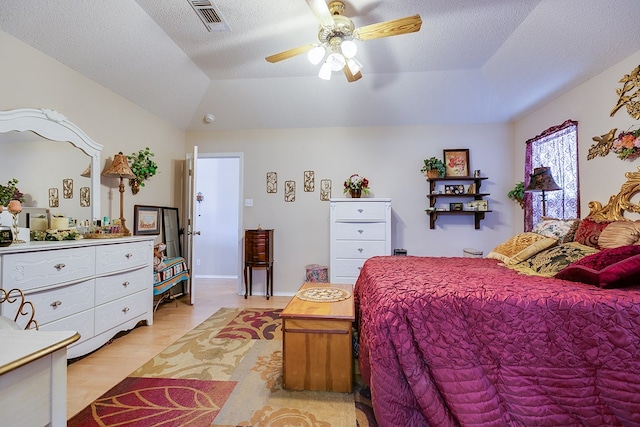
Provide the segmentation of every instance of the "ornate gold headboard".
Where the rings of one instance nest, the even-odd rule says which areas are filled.
[[[617,195],[611,196],[608,203],[603,207],[601,203],[596,201],[592,201],[588,204],[590,211],[589,218],[598,221],[629,220],[623,216],[625,212],[640,213],[640,206],[629,201],[636,193],[640,192],[640,166],[636,172],[626,172],[624,176],[628,179],[621,187],[620,191]]]

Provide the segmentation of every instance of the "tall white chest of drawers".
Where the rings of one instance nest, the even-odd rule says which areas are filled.
[[[336,198],[330,200],[330,261],[329,274],[331,283],[355,283],[358,277],[363,264],[371,256],[391,255],[391,198]]]
[[[75,241],[47,242],[29,242],[0,248],[0,287],[6,290],[18,288],[24,292],[26,300],[32,302],[35,308],[35,319],[42,331],[76,331],[80,333],[80,339],[68,347],[67,357],[72,358],[86,354],[100,347],[120,331],[131,329],[142,319],[150,326],[153,322],[153,236],[136,236],[113,239],[83,239]],[[0,314],[11,318],[15,312],[15,304],[1,304]]]

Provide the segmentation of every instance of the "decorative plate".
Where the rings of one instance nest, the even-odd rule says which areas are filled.
[[[351,292],[343,289],[328,287],[317,287],[315,288],[308,288],[298,291],[296,295],[299,299],[307,301],[320,302],[335,302],[347,299],[351,296]]]

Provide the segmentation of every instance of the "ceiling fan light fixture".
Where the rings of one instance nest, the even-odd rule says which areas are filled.
[[[326,80],[330,80],[331,78],[332,71],[330,66],[325,60],[325,62],[320,69],[318,76],[320,78]]]
[[[350,40],[346,40],[341,43],[341,50],[343,55],[347,58],[352,58],[356,55],[357,51],[357,47],[356,43]]]
[[[311,64],[316,65],[320,63],[324,57],[326,52],[326,49],[322,46],[318,45],[309,51],[307,55],[308,59],[311,63]]]
[[[328,64],[331,71],[339,71],[343,69],[346,63],[345,57],[341,54],[337,52],[333,52],[326,58],[325,64]]]
[[[348,58],[346,62],[347,65],[351,73],[355,75],[356,74],[362,69],[362,65],[359,61],[354,58]]]

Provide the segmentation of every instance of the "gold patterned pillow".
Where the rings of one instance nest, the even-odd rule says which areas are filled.
[[[569,242],[542,251],[534,255],[528,259],[516,265],[510,265],[507,267],[516,270],[524,274],[551,277],[572,263],[600,251],[592,247],[575,242]]]
[[[512,237],[505,242],[495,247],[487,256],[487,258],[497,259],[508,265],[516,264],[525,260],[541,251],[556,245],[557,240],[553,238],[543,236],[539,234],[531,232],[524,232]]]

